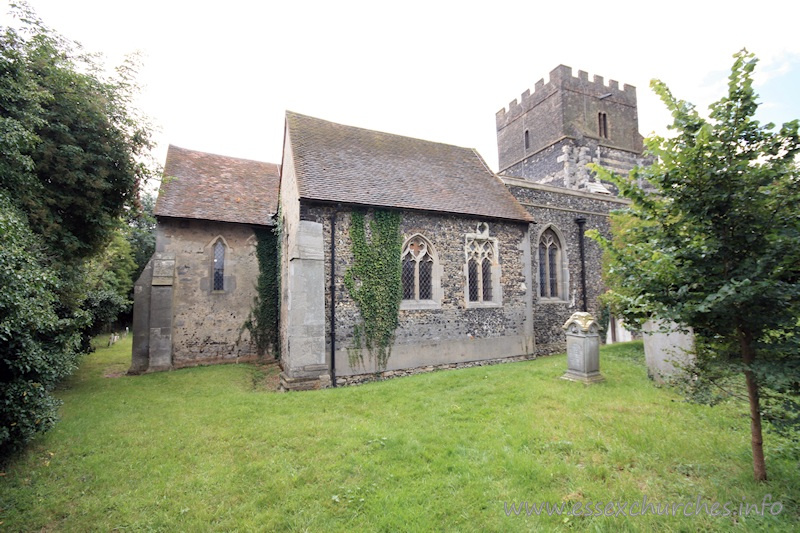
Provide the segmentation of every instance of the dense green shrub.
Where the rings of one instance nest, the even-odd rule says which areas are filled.
[[[132,105],[137,88],[135,77],[139,62],[130,57],[110,75],[97,56],[84,53],[80,46],[49,29],[24,2],[12,3],[8,26],[0,23],[0,185],[2,220],[0,249],[0,454],[5,455],[54,423],[57,401],[49,395],[56,382],[74,369],[79,350],[88,351],[90,334],[114,319],[128,304],[133,275],[138,270],[131,241],[135,241],[140,256],[146,254],[153,239],[145,233],[148,221],[137,221],[135,239],[126,239],[124,221],[143,209],[137,197],[144,180],[153,173],[147,155],[152,146],[148,123]]]
[[[32,438],[37,433],[48,429],[55,423],[59,401],[50,394],[55,384],[74,370],[78,354],[79,335],[75,333],[75,319],[60,319],[57,313],[58,278],[40,260],[42,248],[41,242],[31,231],[23,214],[18,211],[4,195],[0,193],[0,298],[0,460]]]
[[[100,288],[88,292],[82,307],[89,315],[91,323],[91,327],[88,332],[95,335],[107,331],[117,320],[120,315],[127,311],[131,302],[113,290],[105,288]]]

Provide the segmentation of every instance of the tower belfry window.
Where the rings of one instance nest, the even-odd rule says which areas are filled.
[[[607,113],[603,112],[598,112],[598,135],[602,138],[608,139],[608,124]]]

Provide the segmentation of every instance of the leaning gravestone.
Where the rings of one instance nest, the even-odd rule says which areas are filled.
[[[605,381],[599,370],[599,326],[590,313],[582,312],[575,312],[562,327],[566,330],[568,371],[561,378],[589,384]]]

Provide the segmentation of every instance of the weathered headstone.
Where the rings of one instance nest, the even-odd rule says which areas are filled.
[[[647,321],[643,327],[643,335],[645,358],[649,376],[658,383],[663,383],[673,377],[677,377],[683,373],[683,367],[691,363],[694,357],[694,335],[690,328],[681,329],[674,323],[655,321]]]
[[[561,378],[589,384],[605,381],[599,370],[599,326],[590,313],[582,312],[575,312],[562,327],[566,330],[568,370]]]

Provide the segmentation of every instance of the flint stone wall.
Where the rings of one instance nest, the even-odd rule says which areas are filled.
[[[498,239],[499,261],[501,266],[502,306],[466,309],[465,294],[465,235],[476,232],[480,219],[450,215],[403,212],[401,227],[404,239],[419,232],[433,245],[442,270],[441,283],[443,297],[439,306],[433,309],[403,310],[399,311],[399,324],[387,371],[461,363],[486,359],[532,355],[534,351],[532,325],[528,318],[531,309],[529,272],[528,225],[524,223],[496,222],[488,221],[489,235]],[[344,284],[344,275],[353,258],[350,234],[351,212],[350,208],[340,208],[336,216],[336,261],[335,270],[336,298],[336,377],[375,373],[379,370],[364,349],[362,355],[364,364],[349,365],[349,355],[353,356],[353,333],[355,324],[360,321],[359,313]],[[325,262],[325,340],[326,360],[330,363],[330,244],[332,207],[313,205],[304,210],[303,218],[321,223],[323,227]]]
[[[579,229],[575,219],[581,217],[586,219],[585,230],[596,229],[604,236],[610,237],[609,213],[613,210],[626,207],[627,202],[612,196],[564,189],[537,184],[502,176],[510,191],[534,218],[537,223],[531,231],[531,248],[532,252],[531,274],[534,281],[533,294],[533,306],[534,328],[538,355],[564,352],[566,339],[562,327],[568,318],[582,307],[581,266],[579,246]],[[568,298],[560,301],[542,300],[539,296],[539,283],[538,244],[541,234],[551,225],[564,240],[563,244],[568,272]],[[601,268],[602,249],[595,242],[587,237],[584,242],[587,295],[587,310],[595,316],[601,316],[597,298],[607,290],[603,284]]]

